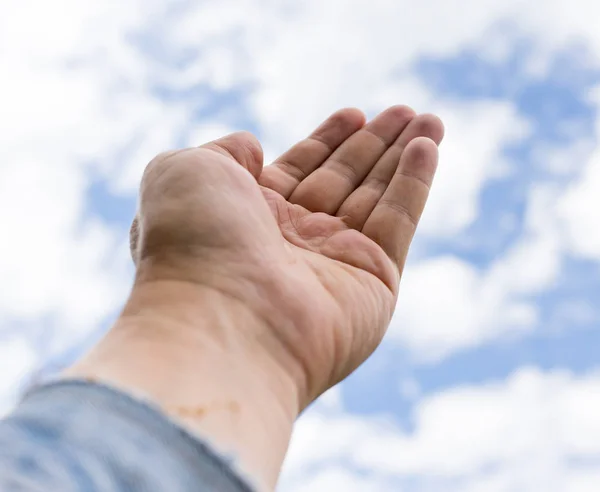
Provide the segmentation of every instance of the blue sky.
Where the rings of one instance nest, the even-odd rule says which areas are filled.
[[[137,184],[146,163],[159,151],[202,143],[227,132],[245,128],[260,136],[268,160],[305,135],[330,112],[344,106],[357,106],[371,115],[397,102],[442,115],[447,128],[438,177],[405,273],[398,310],[383,345],[361,369],[315,404],[300,420],[279,490],[442,491],[592,491],[600,480],[600,313],[600,227],[600,165],[598,113],[600,42],[594,19],[599,8],[587,0],[549,0],[543,12],[520,0],[435,2],[425,6],[402,1],[272,3],[260,0],[153,2],[130,0],[114,4],[60,0],[51,8],[38,1],[39,20],[32,20],[18,0],[0,4],[0,43],[10,47],[0,54],[0,69],[12,75],[0,82],[0,128],[4,134],[0,155],[0,220],[6,232],[0,255],[0,278],[4,283],[0,304],[0,408],[8,410],[23,382],[42,367],[47,372],[75,358],[107,329],[127,296],[133,270],[127,255],[127,231],[136,206]]]

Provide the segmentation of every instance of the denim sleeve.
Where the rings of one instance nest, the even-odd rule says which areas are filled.
[[[42,386],[28,393],[13,413],[0,422],[0,491],[5,492],[185,492],[253,492],[232,470],[229,463],[214,453],[203,443],[186,432],[152,407],[115,390],[100,385],[79,381],[63,381]]]

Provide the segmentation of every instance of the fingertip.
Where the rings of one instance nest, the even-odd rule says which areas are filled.
[[[407,145],[404,152],[410,151],[411,152],[438,152],[438,145],[434,139],[426,136],[419,136],[411,140]]]
[[[442,120],[437,115],[429,113],[425,113],[418,116],[414,123],[418,125],[418,133],[428,137],[438,145],[442,142],[445,134],[445,126]]]
[[[437,143],[432,139],[424,136],[420,136],[415,138],[408,143],[403,153],[402,157],[408,161],[415,161],[427,160],[433,158],[437,160],[438,153],[439,151]]]
[[[421,136],[414,139],[407,145],[402,155],[399,168],[401,173],[405,175],[411,175],[418,179],[430,187],[437,169],[438,159],[438,145],[430,138]]]
[[[417,115],[414,109],[406,105],[393,105],[384,110],[378,117],[383,115],[390,116],[395,120],[402,121],[408,123],[414,119]]]
[[[341,110],[341,112],[347,120],[354,122],[356,126],[362,127],[366,122],[366,117],[365,113],[361,110],[355,107],[348,107]]]
[[[346,130],[346,134],[357,130],[364,126],[366,122],[366,116],[360,109],[353,107],[346,107],[348,108],[343,108],[335,112],[326,120],[325,125],[329,122],[333,122]]]

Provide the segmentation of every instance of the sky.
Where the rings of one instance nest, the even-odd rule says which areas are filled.
[[[391,104],[404,104],[441,115],[446,127],[438,174],[404,274],[398,307],[385,340],[373,357],[347,380],[325,394],[298,421],[278,491],[417,492],[596,492],[600,483],[600,119],[600,4],[591,0],[429,0],[421,3],[404,0],[87,0],[0,0],[0,413],[7,412],[30,381],[50,375],[77,358],[111,326],[130,290],[133,270],[128,251],[127,235],[142,171],[153,155],[168,149],[198,145],[234,130],[251,130],[262,140],[267,162],[304,136],[330,113],[344,106],[360,107],[370,117]]]

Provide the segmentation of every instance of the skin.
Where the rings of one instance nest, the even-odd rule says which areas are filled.
[[[340,110],[308,136],[263,170],[261,144],[249,133],[236,133],[199,147],[161,154],[148,165],[141,184],[139,211],[131,230],[132,255],[137,269],[133,291],[118,321],[99,344],[64,375],[103,382],[151,400],[190,431],[209,441],[219,452],[236,455],[236,467],[260,490],[274,490],[295,419],[315,398],[355,370],[380,344],[395,308],[399,283],[408,249],[424,207],[437,165],[437,147],[443,136],[443,125],[435,115],[417,115],[406,106],[391,107],[366,124],[363,113],[355,109]]]

